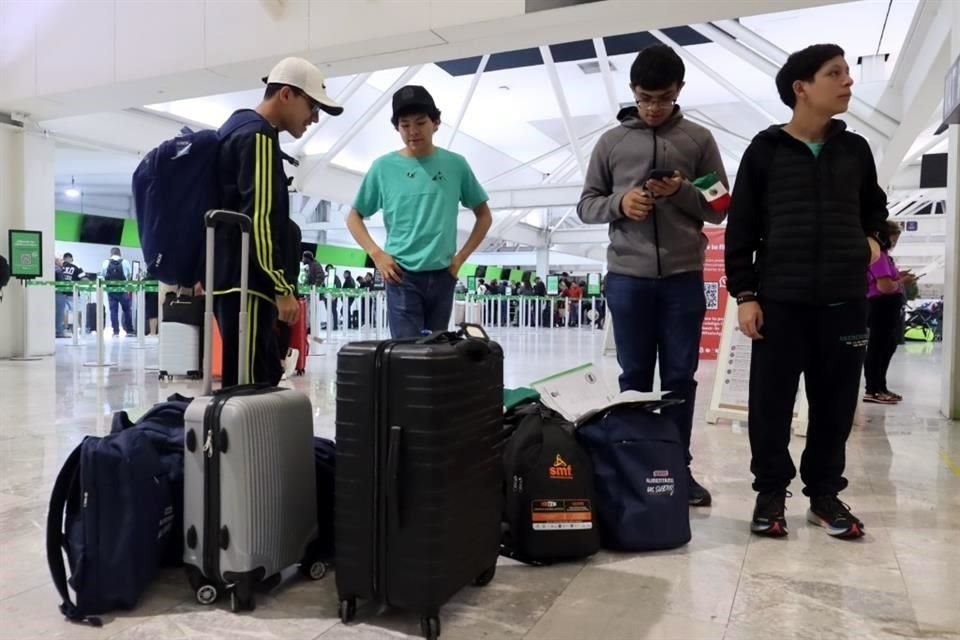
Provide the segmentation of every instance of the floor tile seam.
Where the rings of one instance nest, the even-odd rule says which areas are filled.
[[[523,638],[527,638],[543,618],[548,615],[553,608],[557,606],[558,601],[571,587],[574,581],[584,572],[588,565],[588,563],[582,563],[580,569],[571,579],[563,590],[559,592],[550,605],[541,615],[537,616],[527,631],[523,634]]]
[[[106,635],[102,636],[102,640],[108,640],[117,636],[123,633],[128,633],[133,631],[144,625],[149,624],[153,619],[161,616],[165,616],[171,613],[173,609],[190,602],[190,599],[184,599],[174,602],[169,606],[144,617],[141,621],[131,626],[122,628]],[[109,629],[109,624],[103,629]],[[115,617],[113,621],[118,620]]]
[[[740,589],[744,576],[747,558],[750,548],[754,541],[752,533],[747,539],[747,543],[744,547],[743,556],[741,561],[741,565],[737,583],[724,626],[725,626],[723,637],[725,640],[732,620],[733,611],[738,597],[740,593]]]
[[[897,545],[893,537],[893,532],[891,527],[884,527],[896,562],[901,582],[913,615],[913,622],[916,629],[920,631],[920,624],[914,604],[915,601],[906,579],[900,559]]]
[[[42,583],[32,586],[24,588],[24,589],[3,597],[4,598],[0,598],[0,607],[9,600],[23,595],[27,593],[44,587],[48,585],[48,584],[52,584],[52,580],[49,580]]]

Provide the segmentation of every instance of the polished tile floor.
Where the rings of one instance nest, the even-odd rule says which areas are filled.
[[[843,496],[867,524],[868,537],[855,543],[836,541],[804,523],[805,505],[797,484],[787,509],[791,533],[784,541],[753,538],[747,529],[752,506],[746,433],[742,425],[703,423],[715,366],[703,365],[694,445],[695,469],[700,480],[714,492],[714,507],[693,512],[693,541],[683,549],[633,555],[600,553],[589,561],[535,569],[502,560],[495,581],[483,590],[469,586],[442,610],[443,639],[520,638],[552,640],[623,639],[704,640],[960,638],[960,423],[944,420],[938,413],[940,346],[916,345],[901,349],[894,361],[891,384],[908,398],[898,407],[863,406],[847,451],[850,487]],[[74,348],[61,340],[56,357],[29,363],[0,362],[0,639],[142,639],[192,638],[325,639],[401,638],[418,634],[418,620],[412,615],[361,608],[358,624],[345,627],[338,622],[334,580],[330,577],[315,584],[294,579],[261,599],[254,614],[233,615],[225,605],[209,608],[196,605],[180,571],[166,573],[134,612],[106,617],[103,629],[68,624],[61,619],[45,562],[44,531],[49,490],[63,459],[85,434],[104,434],[115,410],[140,411],[174,391],[196,393],[197,384],[161,383],[145,368],[156,364],[156,344],[139,351],[135,340],[107,339],[107,356],[119,365],[104,371],[82,366],[96,356],[92,346]],[[564,329],[538,332],[511,331],[497,334],[507,351],[506,384],[511,387],[587,361],[597,362],[611,377],[618,373],[614,359],[600,357],[600,335],[586,330]],[[317,434],[333,435],[335,342],[315,346],[306,377],[292,381],[313,399]],[[798,456],[804,441],[795,439],[793,448]]]

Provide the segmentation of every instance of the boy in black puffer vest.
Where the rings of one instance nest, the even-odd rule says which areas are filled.
[[[749,401],[749,429],[755,490],[759,493],[751,527],[754,534],[786,536],[785,503],[788,485],[797,472],[788,450],[793,412],[800,376],[803,372],[809,404],[808,434],[799,472],[810,500],[809,521],[825,528],[833,537],[858,538],[864,534],[864,525],[837,496],[844,488],[845,446],[854,420],[867,337],[865,268],[879,257],[886,232],[886,195],[879,185],[873,157],[867,141],[833,117],[847,110],[853,81],[840,46],[815,45],[791,55],[775,79],[782,101],[794,111],[789,124],[773,126],[757,135],[744,153],[738,173],[726,231],[726,267],[728,290],[738,301],[740,330],[753,340]]]

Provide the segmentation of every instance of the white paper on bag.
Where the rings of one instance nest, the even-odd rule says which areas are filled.
[[[591,362],[532,383],[529,385],[540,394],[542,403],[573,423],[582,422],[595,414],[617,405],[632,403],[650,403],[659,401],[664,397],[664,392],[646,392],[630,391],[620,392],[596,369]]]

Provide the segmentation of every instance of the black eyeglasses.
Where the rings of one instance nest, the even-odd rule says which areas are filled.
[[[637,106],[648,109],[653,109],[658,107],[671,108],[676,104],[678,97],[658,97],[642,96],[636,99]]]
[[[303,98],[307,101],[313,115],[318,115],[321,110],[321,104],[309,96],[303,91],[299,88],[293,87],[297,95]]]

